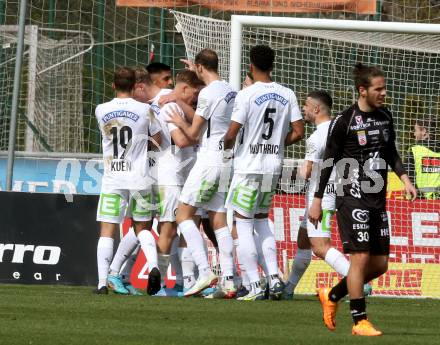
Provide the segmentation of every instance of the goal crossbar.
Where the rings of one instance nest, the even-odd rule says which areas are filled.
[[[350,31],[357,32],[374,32],[404,34],[415,34],[436,35],[440,34],[440,24],[426,24],[399,22],[380,22],[368,21],[346,20],[303,18],[279,17],[270,17],[239,15],[231,15],[231,22],[230,51],[230,76],[229,81],[233,87],[240,90],[241,77],[242,37],[243,26],[252,26],[278,28],[321,30]]]

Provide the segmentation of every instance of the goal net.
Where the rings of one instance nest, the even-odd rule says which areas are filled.
[[[48,30],[32,25],[26,27],[23,65],[22,72],[22,83],[19,107],[19,124],[17,132],[17,150],[32,151],[84,152],[82,80],[83,56],[90,49],[93,42],[91,35],[77,31]],[[0,127],[2,128],[0,138],[0,146],[3,150],[7,147],[14,74],[18,26],[0,26],[1,63],[0,68]]]
[[[402,34],[379,32],[358,32],[338,30],[283,29],[263,27],[256,25],[243,27],[241,38],[242,53],[240,59],[240,79],[243,80],[248,68],[250,48],[257,44],[267,44],[276,51],[276,61],[272,76],[274,80],[294,90],[302,107],[307,93],[315,89],[326,89],[333,95],[335,114],[353,103],[357,97],[351,75],[354,64],[360,62],[379,65],[385,72],[387,79],[387,105],[393,113],[397,135],[397,147],[404,161],[410,148],[414,143],[413,132],[414,120],[423,115],[430,115],[433,124],[432,133],[434,140],[440,120],[439,113],[440,99],[437,91],[440,83],[440,39],[438,35]],[[440,202],[421,197],[412,203],[406,199],[396,175],[390,172],[389,177],[387,206],[391,229],[391,262],[389,271],[373,283],[373,293],[377,295],[394,296],[429,296],[440,297],[440,221]],[[297,231],[304,213],[305,202],[303,185],[294,179],[294,167],[304,155],[305,145],[303,140],[287,149],[283,176],[280,181],[277,194],[274,198],[271,217],[278,246],[279,266],[287,278],[296,250]],[[220,74],[224,79],[229,79],[230,36],[231,22],[177,12],[173,12],[177,22],[176,29],[182,33],[188,58],[192,59],[202,48],[212,48],[220,54]],[[314,293],[317,287],[333,285],[339,277],[322,261],[315,258],[295,292],[300,293]],[[334,220],[332,235],[333,244],[341,249],[341,244]],[[310,135],[314,128],[307,124],[306,136]]]

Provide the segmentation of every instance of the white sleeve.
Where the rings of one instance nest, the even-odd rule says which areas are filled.
[[[149,130],[149,134],[152,136],[160,132],[161,132],[162,129],[158,120],[154,117],[150,117]]]
[[[291,117],[290,122],[294,122],[302,119],[301,113],[296,96],[293,91],[292,93],[291,91],[290,104],[290,109]]]
[[[319,162],[321,157],[321,154],[319,144],[317,141],[317,136],[313,135],[312,135],[307,139],[306,144],[306,152],[304,160],[309,161],[315,162]]]
[[[233,121],[242,124],[243,126],[246,122],[248,114],[248,100],[245,93],[241,91],[239,91],[236,96],[232,114],[231,119]]]
[[[216,100],[215,95],[209,95],[209,92],[207,87],[206,87],[200,91],[198,98],[197,107],[195,113],[196,114],[208,121],[212,114],[212,109]]]
[[[148,104],[146,115],[149,120],[148,123],[148,133],[151,137],[152,136],[158,133],[162,130],[159,122],[154,114],[154,112],[152,108]]]
[[[185,119],[185,117],[182,111],[181,111],[176,103],[166,103],[161,109],[160,114],[160,118],[162,122],[166,124],[168,129],[170,133],[174,130],[178,128],[177,126],[172,123],[167,122],[170,118],[170,114],[173,110],[176,112]]]

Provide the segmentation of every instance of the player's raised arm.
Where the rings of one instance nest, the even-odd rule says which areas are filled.
[[[290,130],[286,137],[285,141],[285,145],[288,146],[298,141],[304,137],[304,122],[302,118],[296,96],[293,91],[289,101],[290,105],[290,111],[291,115]]]
[[[304,124],[303,120],[296,120],[298,121],[291,122],[290,126],[291,126],[290,130],[285,140],[285,145],[288,146],[298,141],[304,137]]]

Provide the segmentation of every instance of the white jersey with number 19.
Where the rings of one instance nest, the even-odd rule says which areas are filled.
[[[104,164],[104,172],[102,184],[115,189],[142,190],[148,188],[152,181],[148,180],[148,133],[152,136],[161,130],[152,128],[150,120],[151,113],[149,105],[137,101],[131,98],[115,98],[110,101],[97,106],[95,113],[102,135],[102,144]]]
[[[241,124],[243,128],[242,136],[239,140],[234,159],[234,172],[247,174],[251,173],[262,174],[280,174],[284,155],[284,142],[290,127],[290,123],[302,119],[296,96],[292,90],[274,82],[269,83],[258,82],[238,92],[231,120]]]

